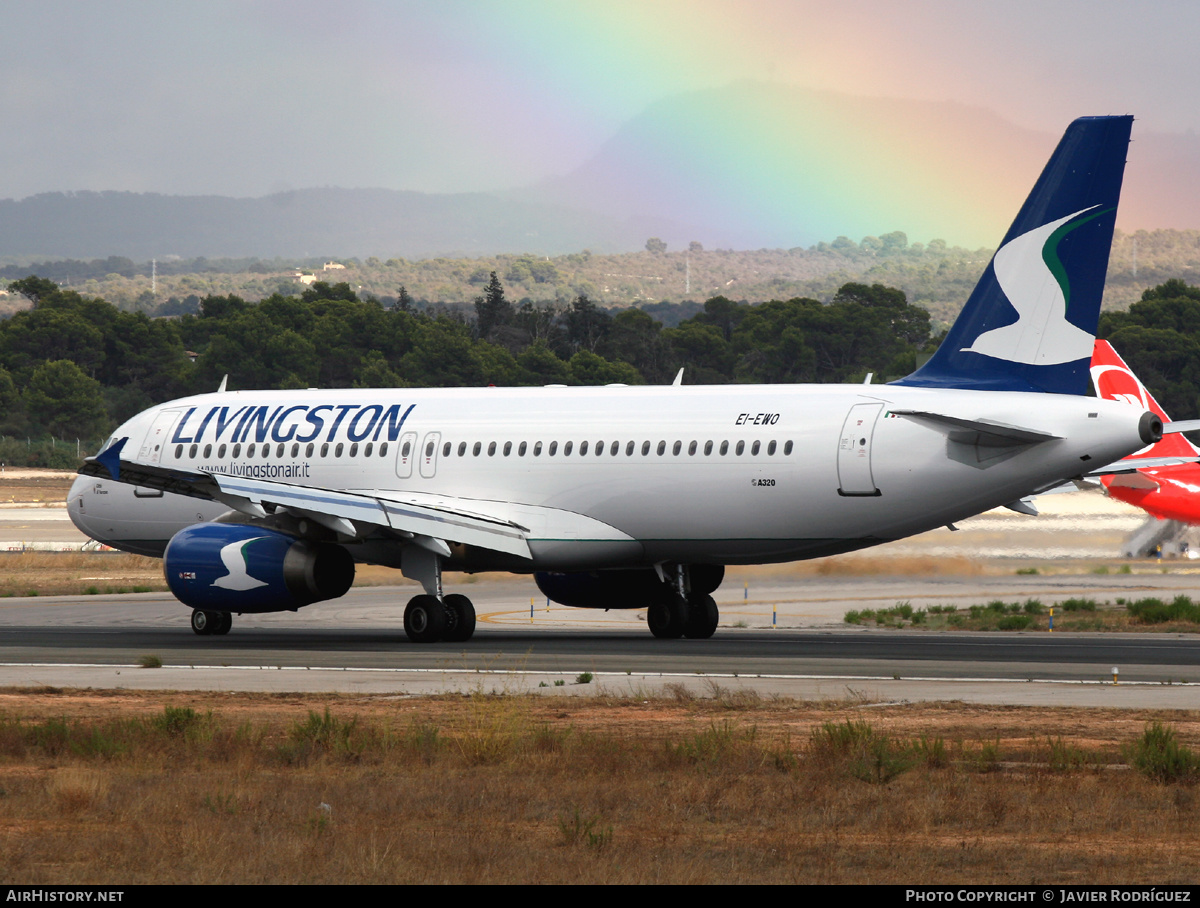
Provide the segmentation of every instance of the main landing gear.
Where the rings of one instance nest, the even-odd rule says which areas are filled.
[[[412,598],[405,609],[404,624],[406,635],[413,643],[454,642],[464,642],[470,639],[474,632],[476,623],[476,614],[473,604],[466,596],[455,594],[446,595],[440,600],[433,595],[423,594]]]
[[[228,612],[193,610],[191,617],[191,629],[198,635],[226,635],[232,627],[232,614]]]
[[[452,642],[464,642],[472,638],[476,625],[476,614],[473,604],[466,596],[455,594],[443,595],[441,565],[442,557],[448,557],[449,549],[437,539],[408,546],[402,551],[402,574],[421,583],[425,593],[411,598],[404,612],[404,628],[409,640],[415,643]]]
[[[720,621],[718,608],[712,596],[707,594],[694,594],[686,599],[673,593],[650,605],[647,615],[648,626],[655,637],[666,639],[685,637],[693,639],[706,639],[712,637]]]
[[[647,624],[655,638],[672,639],[683,637],[694,639],[706,639],[713,636],[719,621],[719,610],[711,594],[694,588],[688,569],[683,565],[676,565],[664,572],[665,585],[660,597],[650,604],[647,614]]]

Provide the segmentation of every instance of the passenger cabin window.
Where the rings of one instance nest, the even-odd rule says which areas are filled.
[[[353,457],[357,456],[358,448],[358,443],[352,443],[349,450],[349,456]]]
[[[641,452],[643,456],[647,456],[649,453],[651,444],[648,440],[643,443],[642,447]]]
[[[741,456],[744,452],[745,446],[745,442],[740,440],[737,443],[735,452],[737,456]]]
[[[446,442],[443,446],[442,456],[447,458],[450,454],[452,449],[452,443]],[[364,452],[366,456],[370,456],[370,445],[368,444],[367,448]]]
[[[549,456],[554,456],[557,451],[558,443],[555,441],[553,441],[549,444],[548,453]]]
[[[610,456],[615,456],[619,453],[620,443],[616,441],[611,443],[610,452]]]
[[[533,452],[533,456],[540,456],[542,449],[542,442],[539,441],[534,443]]]
[[[580,456],[584,456],[588,453],[589,445],[590,444],[586,441],[581,442],[579,450]]]
[[[503,455],[506,457],[510,456],[512,449],[512,445],[511,441],[507,441],[509,442],[505,442],[503,449]]]
[[[688,452],[689,456],[694,456],[697,451],[697,442],[693,440],[689,445]]]
[[[728,441],[722,441],[720,447],[719,452],[721,456],[725,456],[728,452],[729,445]]]
[[[771,440],[768,445],[767,452],[769,456],[773,456],[776,451],[776,441]]]
[[[570,456],[571,452],[572,452],[573,442],[569,441],[564,443],[563,452],[564,456]]]
[[[472,451],[472,456],[478,457],[482,450],[482,446],[480,442],[476,442],[473,446]]]
[[[521,442],[519,446],[518,451],[519,456],[524,457],[526,453],[527,449],[527,442]]]
[[[635,446],[635,442],[629,441],[626,446],[626,456],[632,456],[634,452]]]
[[[342,457],[344,445],[342,443],[338,443],[335,448],[334,455],[337,459]]]
[[[206,444],[204,448],[204,453],[203,455],[205,459],[210,458],[211,454],[212,448],[211,444]]]
[[[460,442],[457,451],[458,456],[461,457],[465,456],[467,446],[466,442]]]
[[[489,444],[487,453],[489,457],[495,456],[496,450],[496,444],[494,441]]]
[[[327,443],[322,443],[320,451],[320,455],[323,459],[328,456],[329,444]],[[404,449],[408,448],[407,442]]]
[[[793,448],[793,442],[790,440],[785,443],[783,451],[784,455],[791,455]]]
[[[704,455],[707,456],[711,455],[713,447],[713,442],[710,440],[705,443],[704,451]]]

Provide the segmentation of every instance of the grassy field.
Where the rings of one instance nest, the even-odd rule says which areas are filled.
[[[709,697],[531,698],[490,693],[426,698],[352,698],[31,690],[0,692],[0,876],[11,883],[567,883],[1192,883],[1200,870],[1200,801],[1196,787],[1200,713],[984,708],[958,704],[895,706],[853,702],[806,703],[725,692],[714,685]]]

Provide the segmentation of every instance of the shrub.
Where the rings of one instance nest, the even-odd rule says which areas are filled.
[[[1200,608],[1185,595],[1179,595],[1169,605],[1156,598],[1146,598],[1126,605],[1129,613],[1144,624],[1155,624],[1173,621],[1183,621],[1200,624]]]
[[[1193,751],[1178,742],[1174,729],[1155,721],[1147,726],[1142,735],[1131,748],[1128,761],[1138,771],[1155,781],[1164,783],[1179,782],[1194,782],[1200,774],[1200,760]]]
[[[1033,623],[1033,618],[1029,615],[1008,615],[998,621],[997,628],[1002,631],[1023,630],[1029,627]]]

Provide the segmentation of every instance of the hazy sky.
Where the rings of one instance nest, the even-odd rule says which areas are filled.
[[[627,119],[663,96],[743,79],[768,80],[861,94],[962,102],[989,108],[1016,123],[1055,135],[1081,114],[1134,113],[1141,131],[1184,132],[1200,128],[1200,3],[1110,0],[929,0],[925,2],[796,0],[339,0],[207,0],[198,3],[11,1],[2,4],[4,48],[0,58],[0,199],[53,190],[104,189],[255,196],[290,187],[333,186],[455,191],[503,188],[570,171],[586,159]]]

